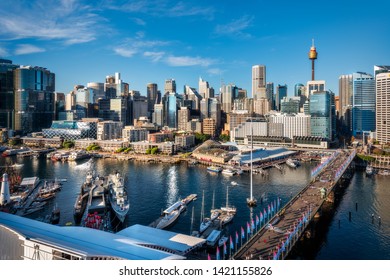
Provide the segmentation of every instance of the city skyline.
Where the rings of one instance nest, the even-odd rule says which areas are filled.
[[[294,85],[298,83],[306,84],[311,78],[311,63],[307,56],[314,37],[318,55],[316,62],[316,80],[326,80],[327,89],[338,94],[338,79],[341,75],[361,71],[373,74],[373,65],[389,65],[390,61],[386,51],[390,46],[390,39],[385,36],[390,28],[386,13],[390,4],[385,1],[368,3],[361,1],[344,1],[340,3],[317,3],[315,7],[308,1],[293,3],[282,1],[275,3],[255,1],[237,7],[234,1],[213,2],[203,1],[99,1],[98,5],[91,1],[49,1],[43,5],[37,1],[7,1],[0,2],[0,57],[12,60],[14,64],[38,66],[44,67],[56,74],[56,91],[69,93],[77,83],[85,85],[89,82],[104,82],[105,77],[120,71],[122,80],[130,84],[130,89],[140,91],[145,97],[147,83],[157,83],[159,91],[163,89],[165,80],[175,78],[178,93],[182,93],[184,85],[197,88],[200,76],[218,92],[222,82],[226,84],[232,83],[251,92],[251,71],[253,65],[265,65],[267,69],[266,81],[288,86],[288,96],[294,96]],[[364,13],[360,12],[364,3]]]

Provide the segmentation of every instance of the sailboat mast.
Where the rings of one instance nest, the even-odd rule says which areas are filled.
[[[252,121],[253,121],[251,118],[251,124],[250,128],[251,130],[251,161],[251,166],[250,183],[250,198],[252,201],[253,197],[253,166],[253,132]]]
[[[202,202],[201,217],[201,221],[200,222],[202,223],[204,219],[204,191],[203,189]]]
[[[212,206],[212,210],[214,210],[215,194],[215,189],[213,192]]]

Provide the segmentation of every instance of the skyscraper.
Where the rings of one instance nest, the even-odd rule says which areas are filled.
[[[265,98],[266,92],[266,66],[264,65],[255,65],[253,66],[252,67],[252,98],[256,99],[261,98]]]
[[[233,101],[237,95],[238,97],[238,89],[235,85],[231,84],[227,85],[222,86],[221,91],[221,101],[222,105],[221,110],[225,112],[225,113],[229,113],[232,109]]]
[[[285,97],[287,97],[287,85],[278,85],[277,88],[276,93],[275,106],[277,111],[280,111],[281,108],[280,103],[281,105],[281,100]]]
[[[106,76],[106,81],[104,85],[104,87],[105,95],[107,99],[120,97],[120,96],[129,94],[128,93],[128,83],[127,86],[123,82],[120,77],[120,73],[115,73],[115,75],[113,76]]]
[[[375,131],[375,104],[376,100],[375,93],[375,81],[372,75],[365,73],[359,72],[353,74],[353,84],[352,107],[352,132],[354,136],[362,136],[366,132],[371,132]]]
[[[300,83],[296,83],[298,84],[295,84],[294,89],[294,96],[300,96],[304,95],[304,85]]]
[[[148,83],[147,86],[147,95],[148,111],[150,114],[151,115],[154,110],[154,105],[159,103],[160,99],[157,84],[155,83]]]
[[[268,100],[270,105],[270,109],[273,110],[275,109],[274,87],[274,83],[272,82],[267,82],[266,85],[266,96]]]
[[[325,91],[325,81],[323,80],[313,80],[307,82],[306,93],[306,97],[309,98],[310,98],[311,94],[312,94],[316,92],[320,92]]]
[[[331,140],[333,139],[332,130],[332,117],[331,98],[331,94],[327,90],[322,92],[316,92],[311,95],[309,103],[310,104],[309,108],[311,117],[311,136],[322,137]]]
[[[87,88],[92,89],[93,89],[94,94],[93,98],[94,97],[93,103],[98,103],[97,100],[105,98],[104,83],[94,82],[91,82],[87,83]]]
[[[376,123],[377,139],[381,144],[390,143],[390,69],[389,72],[384,72],[376,75]]]
[[[172,93],[176,93],[176,83],[174,79],[167,79],[165,82],[164,90],[164,94],[174,92]]]
[[[44,128],[49,128],[54,118],[55,112],[54,96],[55,86],[55,74],[46,69],[41,67],[22,66],[14,70],[15,109],[15,130],[25,134],[31,132],[40,131]]]
[[[0,59],[0,119],[0,127],[12,129],[14,128],[14,101],[15,103],[14,96],[14,77],[13,70],[20,66],[12,64],[11,60]]]

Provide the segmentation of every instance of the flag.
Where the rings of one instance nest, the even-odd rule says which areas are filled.
[[[278,196],[277,205],[277,209],[280,210],[280,204],[281,200]]]
[[[216,259],[219,260],[220,260],[220,254],[219,247],[217,247],[216,255]]]
[[[245,236],[245,235],[243,227],[241,227],[241,238],[244,238]]]
[[[264,210],[264,221],[267,217],[267,213],[265,207]]]
[[[271,209],[269,203],[268,206],[268,213],[270,213]]]
[[[223,252],[225,256],[227,254],[226,241],[223,246]]]
[[[210,254],[208,254],[208,260],[211,260]]]
[[[271,213],[274,213],[274,209],[273,202],[271,202]]]
[[[251,229],[253,230],[255,227],[254,221],[252,218],[251,223]]]
[[[248,222],[247,223],[247,232],[249,235],[250,231],[250,226]]]
[[[260,222],[264,221],[263,220],[263,215],[261,211],[260,213]]]
[[[232,249],[234,249],[234,245],[231,235],[230,238],[230,249],[234,250]]]
[[[237,244],[238,244],[238,240],[239,238],[237,230],[235,233],[235,237],[236,241],[235,239],[236,243]]]
[[[259,218],[256,214],[256,228],[259,224]]]

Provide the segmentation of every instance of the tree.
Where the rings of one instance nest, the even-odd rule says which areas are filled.
[[[211,138],[211,136],[209,135],[199,133],[195,133],[195,138],[196,144],[198,144],[202,143]]]
[[[146,154],[151,154],[151,148],[149,148],[146,150]]]
[[[68,149],[73,148],[75,145],[74,141],[70,140],[65,140],[62,145],[63,148]]]
[[[158,147],[154,147],[152,148],[150,153],[153,155],[157,153],[158,151]]]
[[[226,134],[221,134],[219,137],[220,141],[225,142],[231,141],[230,140],[230,136]]]

